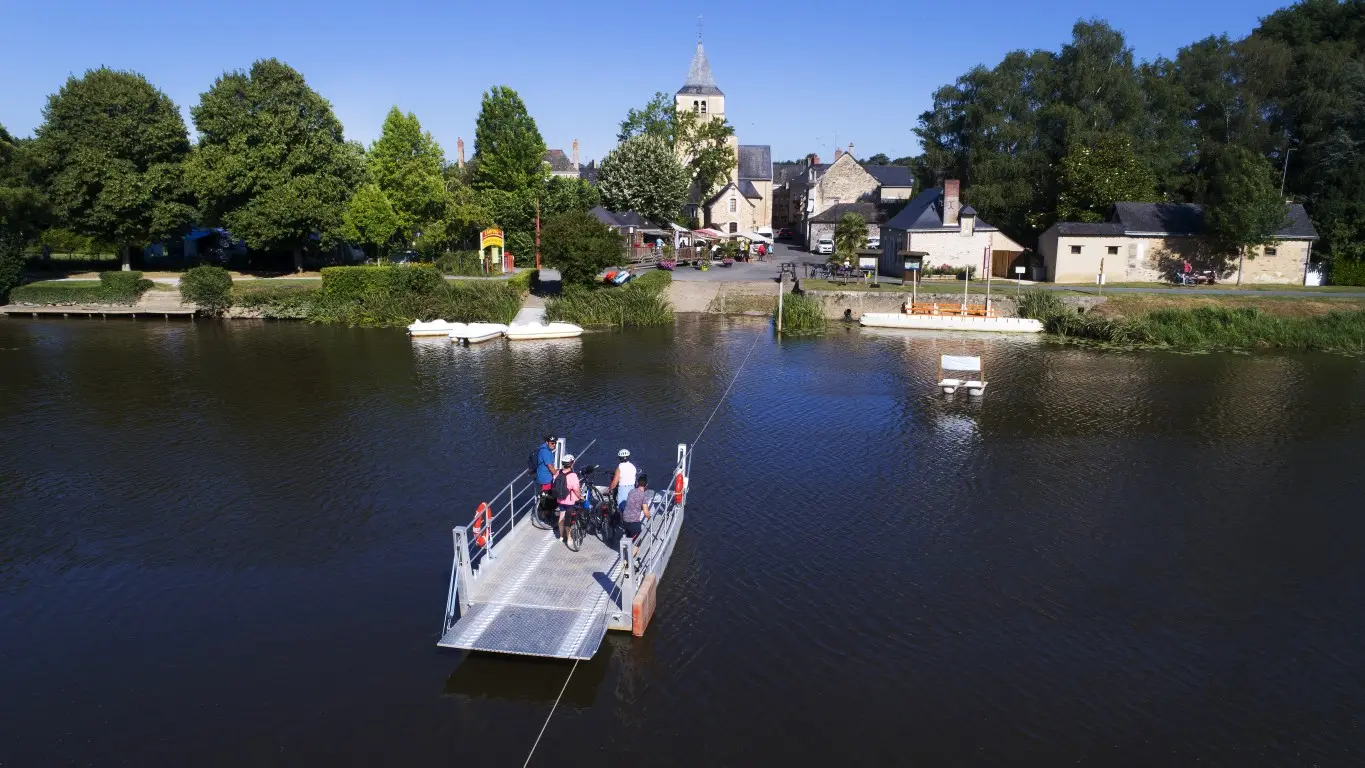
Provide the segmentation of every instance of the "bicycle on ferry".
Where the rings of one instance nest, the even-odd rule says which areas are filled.
[[[565,524],[568,528],[568,546],[573,551],[579,551],[583,540],[590,534],[597,536],[610,547],[615,531],[615,511],[608,488],[592,485],[591,475],[598,469],[598,465],[588,465],[577,470],[579,476],[582,499],[566,513]],[[554,530],[558,507],[557,501],[551,491],[542,491],[539,503],[533,515],[533,525],[544,530]]]

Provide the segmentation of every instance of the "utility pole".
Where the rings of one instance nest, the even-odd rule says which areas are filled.
[[[540,239],[540,203],[537,197],[536,204],[535,235],[535,265],[537,270],[541,269]]]
[[[1282,200],[1284,199],[1285,187],[1287,176],[1287,172],[1289,161],[1289,155],[1294,151],[1292,147],[1286,149],[1283,162],[1281,192],[1280,196]]]

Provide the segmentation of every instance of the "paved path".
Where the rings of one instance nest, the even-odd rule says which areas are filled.
[[[538,296],[528,295],[524,301],[521,308],[513,320],[512,324],[517,325],[540,324],[545,323],[545,300]]]

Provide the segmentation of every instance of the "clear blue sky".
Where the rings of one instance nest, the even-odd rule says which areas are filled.
[[[518,89],[549,146],[569,151],[573,138],[580,139],[583,162],[608,152],[626,109],[643,104],[656,91],[674,92],[682,85],[695,47],[697,14],[703,15],[706,51],[741,143],[771,144],[775,159],[793,159],[813,150],[826,157],[852,141],[859,158],[880,151],[894,157],[919,151],[911,130],[933,91],[978,64],[994,65],[1009,49],[1058,49],[1078,18],[1101,17],[1123,31],[1140,59],[1173,54],[1183,45],[1211,34],[1246,35],[1262,17],[1290,0],[1149,0],[1139,3],[983,0],[967,3],[922,0],[846,5],[795,0],[742,3],[565,2],[467,2],[248,0],[232,3],[70,0],[0,0],[0,121],[15,135],[32,135],[47,97],[70,75],[101,65],[139,71],[171,97],[185,114],[222,71],[248,67],[257,58],[276,56],[299,70],[331,102],[349,137],[370,144],[391,104],[415,113],[454,159],[456,137],[463,136],[470,156],[481,92],[494,83]]]

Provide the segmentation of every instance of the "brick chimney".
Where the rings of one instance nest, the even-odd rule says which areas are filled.
[[[465,168],[465,149],[462,137],[457,138],[457,167],[461,169]]]
[[[842,150],[840,148],[836,147],[834,151],[834,162],[838,161],[842,154]]]
[[[574,138],[572,145],[572,160],[573,170],[577,171],[580,165],[579,160],[579,141]]]
[[[955,179],[949,179],[944,181],[943,206],[943,227],[959,226],[959,212],[961,207],[960,196],[960,181]]]

